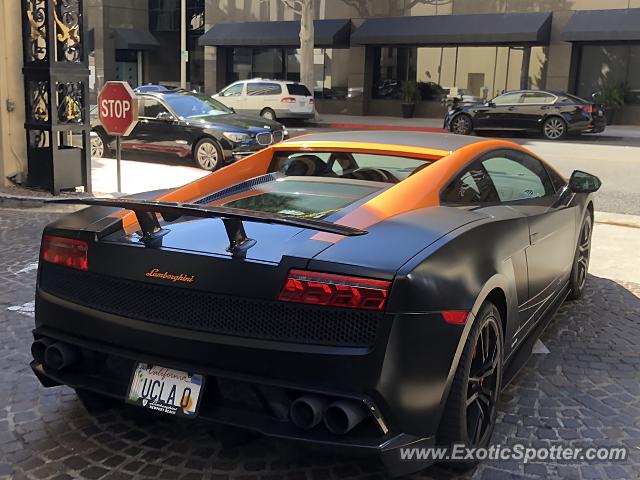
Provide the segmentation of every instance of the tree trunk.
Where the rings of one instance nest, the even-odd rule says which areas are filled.
[[[300,7],[301,20],[300,23],[300,71],[301,81],[309,90],[313,94],[315,85],[314,72],[314,9],[313,0],[302,0]]]

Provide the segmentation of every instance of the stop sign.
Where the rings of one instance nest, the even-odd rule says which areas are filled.
[[[138,102],[133,91],[127,82],[115,81],[110,81],[105,84],[98,97],[98,112],[100,121],[106,131],[109,135],[120,136],[127,136],[133,129],[138,121]]]

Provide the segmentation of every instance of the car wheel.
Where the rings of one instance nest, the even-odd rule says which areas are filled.
[[[199,141],[194,148],[194,159],[198,166],[204,170],[213,171],[222,163],[223,156],[220,148],[214,140],[206,138]]]
[[[260,116],[266,119],[271,120],[276,120],[276,116],[275,112],[271,109],[270,108],[266,108],[261,111]]]
[[[108,149],[106,139],[100,131],[94,131],[95,135],[91,135],[90,140],[91,153],[91,157],[96,158],[104,158]]]
[[[587,277],[590,258],[591,241],[593,226],[593,219],[589,211],[582,224],[574,258],[570,279],[570,291],[567,299],[574,300],[580,299],[583,294],[586,284]]]
[[[485,302],[475,320],[464,346],[439,427],[438,438],[439,445],[447,446],[462,444],[470,448],[485,447],[489,444],[495,424],[497,411],[496,407],[501,387],[503,368],[503,340],[500,313],[493,303]],[[469,468],[475,465],[478,461],[465,461],[452,464],[458,467]]]
[[[550,140],[558,140],[562,138],[566,135],[567,131],[567,127],[565,122],[562,118],[555,116],[546,119],[543,125],[542,130],[544,137]]]
[[[468,135],[472,133],[473,129],[471,118],[465,114],[459,114],[452,120],[451,127],[451,132],[455,134]]]

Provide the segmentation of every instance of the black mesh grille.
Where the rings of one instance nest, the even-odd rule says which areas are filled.
[[[256,135],[256,139],[259,145],[269,145],[274,142],[273,141],[273,137],[271,133],[270,132],[266,132],[264,133],[260,133]]]
[[[206,204],[222,198],[248,190],[256,186],[276,180],[279,175],[276,171],[268,174],[262,175],[240,183],[231,186],[208,195],[194,202],[196,204]]]
[[[337,309],[249,299],[138,282],[75,270],[43,262],[40,277],[40,287],[53,295],[99,311],[175,327],[179,327],[225,335],[308,344],[331,346],[369,347],[374,344],[379,326],[383,317],[383,313],[350,309]]]

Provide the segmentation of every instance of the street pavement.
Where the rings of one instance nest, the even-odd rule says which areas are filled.
[[[42,209],[0,210],[0,345],[0,479],[134,479],[141,478],[194,479],[371,479],[386,478],[376,459],[352,459],[307,452],[284,451],[273,440],[263,439],[225,449],[208,425],[164,418],[138,420],[125,408],[116,408],[94,416],[85,413],[72,390],[66,387],[42,388],[29,369],[34,285],[41,228],[60,214]],[[519,442],[532,447],[560,445],[585,447],[618,446],[629,447],[630,457],[622,463],[528,463],[486,461],[469,473],[459,474],[437,465],[411,478],[430,480],[469,479],[492,480],[546,478],[579,479],[637,479],[640,464],[640,285],[591,275],[584,300],[565,303],[541,338],[543,343],[501,397],[500,412],[492,443],[510,447]],[[624,262],[624,254],[616,259]]]

